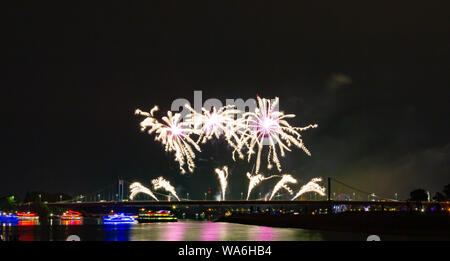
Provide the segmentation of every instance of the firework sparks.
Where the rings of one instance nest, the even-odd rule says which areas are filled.
[[[193,124],[195,129],[200,129],[200,134],[199,138],[197,142],[205,143],[209,140],[214,137],[219,139],[222,134],[229,137],[230,129],[232,131],[234,123],[234,116],[241,111],[234,109],[235,105],[230,105],[226,106],[216,109],[216,107],[212,107],[212,112],[202,107],[202,113],[196,112],[193,108],[188,105],[184,106],[189,109],[190,113],[187,116],[187,120]]]
[[[214,138],[218,139],[224,137],[233,150],[231,159],[235,160],[236,153],[243,159],[245,153],[249,163],[254,153],[256,158],[255,169],[255,175],[247,174],[249,184],[247,196],[248,200],[254,187],[263,181],[275,177],[281,177],[280,181],[275,185],[269,200],[282,188],[286,190],[292,195],[293,191],[289,188],[288,183],[297,183],[297,180],[288,174],[265,177],[259,173],[261,165],[261,156],[265,145],[267,145],[267,168],[271,169],[275,163],[278,171],[282,171],[279,156],[284,157],[286,152],[295,147],[302,149],[308,155],[312,155],[304,144],[301,137],[300,132],[312,128],[316,128],[317,124],[309,125],[305,127],[292,127],[287,120],[296,116],[292,114],[288,114],[278,111],[279,98],[277,97],[273,100],[257,97],[258,105],[253,112],[246,112],[236,109],[236,105],[229,105],[218,108],[214,107],[210,110],[203,108],[201,112],[197,112],[188,105],[186,105],[190,112],[183,120],[180,113],[173,114],[170,110],[160,121],[153,116],[158,109],[155,105],[148,113],[137,109],[134,114],[145,116],[144,120],[140,122],[141,131],[146,131],[150,134],[155,134],[155,140],[164,145],[166,151],[175,153],[175,161],[178,162],[181,173],[185,173],[185,166],[191,173],[195,168],[195,153],[201,151],[199,144],[204,143]],[[228,169],[226,165],[221,169],[214,169],[221,184],[222,200],[225,200],[225,195],[228,184]],[[321,194],[323,189],[317,183],[320,179],[314,179],[304,185],[293,199],[309,191],[314,191]],[[169,182],[161,177],[152,181],[155,189],[163,188],[171,193],[179,200],[174,189]],[[197,136],[195,142],[191,135]]]
[[[159,122],[156,118],[153,117],[154,112],[158,110],[158,106],[154,106],[149,114],[138,109],[134,113],[147,117],[140,123],[141,131],[148,129],[148,134],[156,133],[155,140],[160,142],[165,146],[165,150],[169,152],[175,151],[175,161],[178,162],[180,170],[183,175],[186,172],[184,168],[186,162],[190,172],[193,172],[195,165],[194,161],[195,157],[194,149],[200,152],[200,148],[195,141],[190,138],[191,134],[195,133],[195,129],[190,128],[190,122],[181,122],[181,114],[178,113],[172,114],[171,110],[167,112],[167,115],[162,118],[163,123]]]
[[[135,196],[139,193],[143,193],[148,195],[155,199],[157,202],[158,200],[151,190],[144,186],[140,183],[139,182],[135,182],[130,185],[130,187],[131,193],[129,198],[132,200],[133,200]]]
[[[290,194],[292,195],[293,193],[292,189],[286,184],[290,183],[295,184],[297,183],[297,180],[290,175],[288,174],[284,174],[281,179],[275,186],[269,199],[270,201],[276,193],[282,188],[286,190]]]
[[[225,166],[221,169],[217,168],[216,167],[215,172],[218,176],[218,178],[220,182],[222,194],[222,200],[225,200],[225,195],[228,184],[227,177],[228,179],[228,170],[227,166]]]
[[[202,113],[198,113],[188,105],[186,105],[190,112],[187,116],[187,121],[190,121],[195,130],[199,130],[199,137],[196,143],[205,143],[213,138],[219,139],[223,134],[228,144],[234,149],[232,156],[233,160],[235,160],[235,153],[237,152],[240,158],[243,159],[244,155],[238,147],[241,139],[239,135],[239,131],[246,128],[245,121],[241,118],[235,119],[236,115],[241,114],[242,111],[235,109],[235,105],[230,105],[224,106],[218,109],[215,107],[212,108],[212,112],[202,107]]]
[[[302,186],[298,193],[291,199],[294,200],[303,194],[309,192],[315,192],[322,196],[325,196],[325,192],[326,188],[319,185],[318,183],[322,181],[322,179],[320,178],[314,178],[306,184]]]
[[[166,180],[162,177],[158,177],[160,178],[154,179],[153,178],[152,183],[155,190],[162,189],[170,193],[179,201],[181,201],[180,200],[176,193],[175,188],[171,185],[169,181]]]
[[[279,99],[277,96],[273,103],[268,99],[258,97],[258,108],[253,112],[243,113],[248,126],[243,133],[237,148],[240,149],[245,145],[248,149],[248,162],[254,153],[255,146],[257,147],[256,166],[255,173],[258,173],[261,165],[261,154],[265,141],[268,146],[267,168],[272,169],[272,163],[275,163],[279,172],[283,171],[278,157],[278,153],[283,157],[285,156],[285,151],[291,151],[290,147],[293,145],[303,150],[307,155],[311,155],[309,151],[305,146],[301,138],[300,132],[312,128],[316,128],[318,124],[310,125],[303,127],[293,127],[285,120],[296,116],[293,114],[285,114],[277,110]],[[280,152],[277,152],[277,147]]]
[[[252,176],[251,174],[247,172],[247,176],[250,181],[249,180],[249,184],[247,196],[246,200],[248,200],[251,192],[253,189],[255,187],[263,181],[275,177],[281,177],[278,175],[274,175],[267,177],[265,177],[261,174],[257,174]]]

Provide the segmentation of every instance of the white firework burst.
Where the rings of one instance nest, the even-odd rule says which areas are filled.
[[[149,113],[138,110],[134,113],[145,116],[147,117],[140,123],[141,131],[148,129],[149,134],[155,133],[156,135],[155,140],[161,142],[165,147],[166,151],[175,153],[175,161],[178,162],[180,170],[182,174],[186,173],[184,167],[186,163],[190,172],[193,172],[195,165],[194,158],[195,160],[195,154],[194,149],[200,152],[201,150],[197,143],[189,137],[190,135],[196,133],[195,129],[190,127],[190,123],[181,121],[181,114],[177,113],[174,114],[170,111],[167,112],[167,116],[162,117],[162,122],[159,122],[153,115],[158,108],[156,105]]]
[[[245,121],[241,118],[234,119],[243,112],[242,111],[235,109],[235,105],[229,105],[218,108],[212,106],[212,110],[208,110],[202,107],[202,113],[196,112],[193,108],[188,105],[184,106],[189,109],[190,113],[186,116],[186,121],[190,122],[194,129],[198,130],[199,135],[197,143],[205,143],[213,138],[219,139],[223,135],[227,142],[233,149],[233,153],[232,156],[234,161],[236,151],[241,159],[243,159],[244,155],[238,147],[241,138],[239,134],[241,130],[246,128]]]
[[[285,151],[290,151],[292,145],[302,149],[307,155],[311,155],[309,151],[305,146],[301,138],[300,132],[312,128],[316,128],[318,124],[310,125],[303,127],[294,127],[289,124],[286,119],[295,118],[295,114],[285,114],[277,110],[279,99],[277,96],[273,103],[268,99],[257,97],[258,101],[258,106],[254,112],[243,113],[246,120],[247,127],[241,136],[241,139],[237,147],[239,150],[245,146],[248,150],[247,154],[249,162],[254,152],[255,147],[257,147],[256,164],[255,173],[258,173],[261,165],[261,154],[264,146],[267,145],[268,150],[267,163],[267,168],[272,169],[272,163],[275,163],[279,172],[283,171],[278,156],[279,153],[283,158],[285,155]]]

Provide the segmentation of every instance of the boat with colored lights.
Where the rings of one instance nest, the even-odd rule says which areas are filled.
[[[16,214],[6,213],[4,213],[0,211],[0,223],[15,223],[19,221]]]
[[[16,215],[16,217],[20,220],[38,220],[39,218],[39,217],[36,213],[30,212],[18,212]]]
[[[167,210],[160,210],[155,212],[153,211],[141,210],[138,215],[137,219],[139,223],[143,223],[162,222],[177,222],[177,217],[169,211]]]
[[[116,214],[118,213],[113,213],[109,215],[104,217],[103,219],[103,223],[108,224],[131,224],[135,223],[135,218],[131,216],[125,215],[124,213]]]
[[[83,219],[83,217],[81,213],[79,212],[69,210],[69,211],[64,212],[62,216],[59,218],[62,220],[79,220]]]

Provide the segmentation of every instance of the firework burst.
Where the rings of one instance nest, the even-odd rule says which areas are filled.
[[[139,182],[135,182],[130,185],[130,187],[131,193],[129,198],[132,200],[133,200],[136,195],[140,193],[142,193],[146,194],[150,196],[157,201],[159,201],[158,200],[151,190],[144,186],[140,183]]]
[[[288,174],[284,174],[279,182],[275,185],[270,197],[269,200],[271,200],[276,193],[282,188],[286,190],[291,196],[293,193],[292,189],[288,186],[289,183],[296,184],[297,182],[297,180],[290,175]]]
[[[239,134],[241,130],[246,128],[244,120],[240,118],[235,119],[237,115],[242,114],[242,111],[235,109],[235,105],[229,105],[216,109],[216,107],[212,107],[212,110],[208,110],[202,107],[202,113],[196,112],[193,108],[188,105],[184,106],[189,109],[190,113],[186,116],[186,121],[190,122],[194,129],[198,130],[199,135],[197,143],[205,143],[213,138],[219,139],[223,135],[227,142],[233,149],[233,153],[232,156],[234,161],[236,152],[242,160],[245,156],[238,147],[241,138]]]
[[[279,99],[277,96],[273,102],[269,99],[257,97],[258,101],[258,106],[254,112],[243,113],[248,127],[242,132],[241,139],[237,147],[237,151],[241,149],[245,146],[248,150],[248,162],[255,153],[253,149],[257,148],[256,163],[256,168],[255,173],[258,173],[261,165],[261,155],[264,145],[268,145],[267,168],[271,170],[273,162],[277,167],[278,171],[282,172],[281,164],[277,155],[285,156],[285,151],[290,151],[292,145],[302,149],[307,155],[311,155],[309,151],[305,146],[301,138],[300,132],[312,128],[316,128],[318,124],[310,125],[303,127],[294,127],[289,124],[286,119],[295,118],[295,114],[285,114],[277,110]]]
[[[190,122],[185,122],[181,121],[181,114],[177,113],[174,114],[170,111],[167,112],[167,116],[162,117],[162,122],[158,121],[153,115],[158,109],[157,105],[149,112],[144,112],[138,109],[134,113],[147,117],[140,123],[141,131],[145,131],[147,128],[149,134],[155,133],[156,135],[155,140],[161,142],[165,147],[166,151],[175,153],[175,161],[178,162],[180,170],[182,174],[186,173],[184,168],[186,163],[190,172],[193,172],[195,165],[194,161],[195,157],[194,149],[200,152],[200,148],[196,142],[190,138],[191,134],[196,133],[196,130],[190,127]]]
[[[322,186],[321,187],[318,183],[322,181],[322,179],[320,178],[314,178],[306,184],[302,186],[298,192],[292,199],[293,200],[294,200],[303,194],[309,192],[315,192],[322,196],[325,196],[325,192],[326,188]]]
[[[162,177],[158,177],[160,178],[154,179],[153,178],[152,182],[154,190],[163,189],[168,192],[172,194],[178,201],[180,201],[179,197],[178,197],[174,187],[170,184],[170,182],[166,180]]]

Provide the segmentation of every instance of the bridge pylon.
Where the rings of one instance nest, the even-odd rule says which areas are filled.
[[[328,183],[327,190],[328,194],[327,192],[327,200],[330,201],[331,199],[331,177],[328,177],[327,179]]]
[[[118,201],[123,201],[124,189],[124,180],[119,178],[118,181]]]

